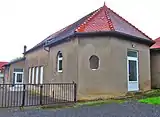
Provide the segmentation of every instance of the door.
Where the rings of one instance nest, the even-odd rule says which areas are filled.
[[[15,78],[15,84],[19,85],[17,84],[23,84],[23,73],[21,72],[17,72],[13,74],[16,74],[13,76],[15,76],[14,80]]]
[[[139,77],[138,72],[138,58],[134,56],[135,57],[132,57],[128,56],[127,59],[127,69],[128,83],[128,91],[138,91],[139,89],[139,84],[138,75]]]

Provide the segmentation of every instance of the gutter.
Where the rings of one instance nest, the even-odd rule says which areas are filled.
[[[86,37],[91,36],[113,36],[118,37],[116,36],[121,37],[126,37],[130,38],[130,41],[136,41],[134,42],[144,43],[150,46],[156,43],[155,42],[154,40],[150,40],[138,37],[123,33],[115,31],[104,31],[102,32],[81,32],[83,33],[79,32],[76,32],[76,34],[79,38],[80,37],[86,36],[84,37],[88,36]],[[127,40],[129,39],[121,38]]]

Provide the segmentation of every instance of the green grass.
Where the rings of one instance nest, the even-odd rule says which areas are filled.
[[[153,97],[139,100],[139,102],[143,103],[150,104],[160,105],[160,96],[158,97]]]

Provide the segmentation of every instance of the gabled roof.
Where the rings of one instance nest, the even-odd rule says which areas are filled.
[[[9,62],[0,62],[0,71],[4,65],[8,63]]]
[[[50,36],[41,42],[40,45],[42,45],[49,46],[59,42],[67,40],[68,38],[79,34],[88,33],[97,33],[97,34],[102,32],[106,33],[110,32],[115,33],[122,35],[128,35],[126,36],[136,37],[135,40],[136,42],[140,37],[140,39],[144,39],[143,40],[153,44],[153,40],[144,33],[130,23],[119,15],[109,8],[104,4],[104,6],[98,9],[91,13],[74,23],[55,33]],[[39,45],[38,43],[38,45],[33,48],[35,48]]]
[[[151,46],[151,49],[160,49],[160,37],[154,40],[155,42],[155,44]]]
[[[16,59],[7,63],[8,64],[2,65],[5,66],[11,66],[9,65],[22,61],[26,60],[25,59],[25,57],[21,57],[21,58]]]

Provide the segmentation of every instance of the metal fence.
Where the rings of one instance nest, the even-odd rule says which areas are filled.
[[[0,107],[9,107],[32,106],[45,105],[63,103],[72,103],[76,102],[76,83],[53,83],[49,84],[0,84]]]

